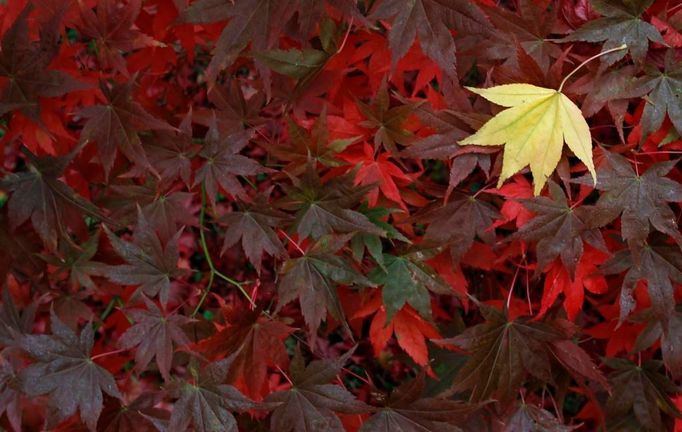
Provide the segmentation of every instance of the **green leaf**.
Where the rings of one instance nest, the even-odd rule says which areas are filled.
[[[302,79],[322,68],[329,57],[329,53],[311,48],[295,49],[284,50],[278,49],[263,51],[258,51],[253,53],[254,57],[261,61],[268,67],[277,72],[295,79]]]
[[[406,304],[412,305],[424,318],[431,319],[431,302],[430,292],[437,294],[455,294],[450,286],[439,277],[434,270],[421,262],[420,256],[418,252],[413,256],[406,255],[400,256],[384,254],[383,260],[385,269],[377,268],[369,274],[370,280],[382,286],[383,302],[386,308],[387,321],[391,320],[396,313]]]

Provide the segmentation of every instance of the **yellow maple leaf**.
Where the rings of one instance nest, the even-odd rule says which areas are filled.
[[[507,178],[529,165],[534,181],[534,194],[538,195],[560,160],[564,141],[573,152],[587,167],[593,178],[596,179],[592,155],[592,142],[589,128],[580,110],[571,100],[558,90],[545,88],[527,84],[508,84],[485,89],[467,88],[494,103],[509,108],[501,112],[487,122],[474,134],[459,142],[463,145],[473,144],[480,145],[505,145],[502,169],[498,184],[498,188]]]

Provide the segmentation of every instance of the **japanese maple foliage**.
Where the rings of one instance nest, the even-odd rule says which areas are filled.
[[[682,430],[682,175],[678,163],[682,148],[682,2],[674,0],[6,0],[0,3],[0,137],[3,152],[0,192],[0,429],[69,431],[478,432]]]

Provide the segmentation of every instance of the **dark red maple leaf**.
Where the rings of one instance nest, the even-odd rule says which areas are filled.
[[[647,280],[647,289],[656,318],[662,321],[666,330],[668,321],[673,311],[675,306],[673,281],[682,283],[682,254],[677,247],[666,244],[659,236],[655,236],[650,243],[645,243],[640,251],[635,254],[629,249],[619,251],[608,261],[600,267],[601,273],[606,275],[626,272],[622,283],[620,298],[620,321],[624,320],[634,311],[636,304],[633,294],[638,282],[642,280]]]
[[[636,351],[641,352],[648,349],[658,340],[660,340],[661,350],[662,357],[666,368],[675,380],[682,375],[682,332],[682,313],[676,308],[667,321],[667,329],[664,329],[661,321],[651,314],[646,312],[637,317],[636,321],[643,320],[647,321],[647,325],[637,338],[635,346]]]
[[[18,310],[10,294],[9,289],[3,289],[2,302],[0,306],[0,344],[4,347],[13,347],[17,346],[21,335],[30,334],[32,330],[37,304],[32,304],[22,311]]]
[[[143,148],[138,132],[145,130],[175,130],[170,125],[147,112],[138,102],[133,99],[133,81],[121,83],[112,83],[100,82],[100,89],[106,99],[104,104],[85,107],[80,111],[80,115],[87,119],[82,129],[80,139],[81,143],[96,142],[99,157],[103,166],[107,177],[113,167],[117,151],[121,151],[129,160],[143,168],[156,172],[149,162]]]
[[[105,226],[105,231],[116,253],[125,260],[126,264],[112,266],[106,273],[108,278],[118,283],[130,285],[139,285],[138,291],[150,297],[159,296],[162,305],[168,304],[172,279],[178,278],[185,274],[185,270],[178,268],[177,264],[179,256],[178,247],[178,241],[182,231],[178,232],[163,245],[155,231],[139,209],[138,211],[138,221],[134,231],[133,242],[128,242],[120,239]]]
[[[38,236],[31,232],[16,230],[12,230],[6,211],[0,214],[0,276],[1,280],[6,280],[7,276],[12,275],[20,280],[31,279],[38,279],[44,272],[45,263],[38,256],[42,246],[41,242]]]
[[[293,119],[288,119],[288,139],[285,143],[267,144],[266,148],[277,158],[288,163],[284,169],[291,174],[299,175],[306,171],[308,163],[319,164],[328,167],[337,167],[343,165],[343,161],[337,155],[357,140],[353,138],[330,140],[325,109],[316,120],[309,131],[300,126]]]
[[[263,253],[266,253],[276,258],[284,258],[288,255],[286,250],[275,230],[290,220],[290,216],[286,213],[274,209],[265,199],[257,197],[253,205],[243,205],[243,209],[230,212],[220,217],[219,222],[228,226],[224,236],[224,240],[221,254],[225,252],[228,248],[240,242],[247,258],[254,266],[259,274],[261,273]]]
[[[623,430],[641,430],[654,431],[665,430],[663,415],[682,418],[682,414],[669,396],[679,392],[679,388],[664,375],[659,372],[661,365],[660,361],[651,360],[641,365],[622,359],[613,358],[605,360],[606,364],[615,370],[608,376],[615,390],[607,402],[606,407],[610,428],[614,427],[625,428]]]
[[[221,69],[231,64],[245,47],[250,43],[253,50],[263,50],[271,48],[280,32],[296,11],[289,2],[283,2],[271,0],[241,0],[234,2],[227,0],[200,0],[195,2],[187,9],[183,13],[185,20],[194,23],[214,22],[229,19],[228,23],[216,42],[215,50],[207,71],[208,79],[214,81]]]
[[[448,246],[452,259],[457,263],[470,248],[477,236],[488,244],[495,243],[495,232],[492,224],[498,217],[498,211],[493,206],[477,197],[457,193],[447,204],[443,205],[439,203],[414,216],[414,220],[419,223],[428,223],[424,238],[424,246]]]
[[[355,3],[351,0],[323,1],[296,0],[283,2],[274,0],[239,0],[235,1],[225,0],[198,0],[183,11],[183,18],[189,23],[208,23],[230,19],[217,41],[211,61],[208,66],[207,74],[210,81],[214,81],[221,69],[230,65],[245,47],[250,44],[253,51],[264,51],[274,46],[280,33],[295,15],[301,36],[307,36],[314,27],[327,2],[346,15],[353,15],[361,21],[366,21],[357,11]]]
[[[550,412],[534,404],[521,403],[519,408],[506,422],[503,432],[534,432],[538,431],[549,432],[571,432],[580,426],[573,426],[565,425]]]
[[[446,197],[449,197],[453,190],[471,174],[478,165],[488,178],[491,167],[491,160],[490,153],[496,152],[496,149],[479,146],[469,146],[463,147],[456,143],[467,136],[470,130],[478,130],[489,117],[475,112],[463,112],[458,110],[461,106],[436,111],[426,105],[421,105],[415,108],[414,114],[427,126],[436,132],[426,137],[414,140],[407,148],[401,151],[401,157],[425,159],[451,160],[450,175]],[[460,106],[462,101],[452,101]],[[471,109],[467,100],[465,108]]]
[[[142,137],[142,142],[149,161],[159,174],[162,186],[171,185],[179,177],[188,188],[191,184],[192,170],[192,159],[197,154],[201,147],[193,142],[191,125],[193,116],[190,110],[179,125],[178,131],[160,130],[155,130],[152,135]],[[145,170],[136,165],[131,171],[132,176],[145,174]]]
[[[10,226],[13,230],[30,218],[33,227],[49,250],[56,250],[59,237],[68,239],[68,227],[77,231],[82,230],[83,224],[82,213],[100,220],[111,221],[104,217],[97,207],[78,194],[68,185],[59,179],[64,175],[65,170],[75,155],[75,150],[67,155],[55,157],[49,156],[38,157],[22,146],[22,151],[25,155],[31,167],[30,171],[9,175],[0,180],[0,188],[13,192],[8,203],[8,213]]]
[[[86,241],[80,245],[76,246],[69,242],[60,242],[58,254],[52,255],[44,254],[40,257],[56,268],[54,275],[56,276],[64,273],[68,274],[70,286],[73,288],[83,287],[91,290],[96,288],[92,276],[104,276],[106,269],[106,265],[93,259],[98,250],[100,234],[99,230]]]
[[[21,385],[18,379],[16,368],[9,359],[0,354],[0,415],[5,413],[14,432],[20,432],[22,428],[22,420],[21,399],[22,401]]]
[[[651,230],[651,225],[660,232],[670,236],[682,247],[682,235],[679,230],[674,213],[667,203],[682,201],[682,185],[666,176],[675,166],[676,161],[657,162],[641,174],[633,169],[630,163],[625,157],[611,152],[605,152],[605,163],[600,166],[597,172],[597,189],[604,192],[597,202],[596,211],[591,214],[592,226],[601,227],[621,216],[621,234],[635,252],[644,245]],[[577,180],[583,184],[591,181],[585,177]]]
[[[390,432],[394,431],[415,432],[440,432],[461,430],[458,426],[463,426],[465,421],[481,406],[464,402],[440,398],[423,397],[425,386],[425,375],[421,373],[414,379],[403,383],[386,398],[384,406],[363,423],[360,432]]]
[[[205,189],[211,204],[215,206],[215,201],[219,188],[242,200],[248,200],[249,197],[237,176],[246,176],[272,172],[256,161],[238,153],[246,146],[251,135],[250,131],[240,131],[227,136],[221,135],[214,117],[206,136],[204,146],[199,154],[204,161],[202,166],[196,171],[194,185],[202,184]]]
[[[207,364],[198,371],[195,365],[192,370],[192,381],[176,381],[169,386],[170,394],[178,398],[174,405],[168,427],[169,431],[178,432],[187,430],[191,423],[196,432],[208,432],[217,431],[234,432],[238,431],[237,423],[232,412],[237,411],[244,411],[259,407],[259,405],[247,399],[233,386],[224,384],[231,364],[237,352],[230,356],[219,361]]]
[[[551,199],[547,197],[539,197],[522,201],[523,205],[536,216],[520,228],[511,238],[537,241],[537,271],[542,270],[556,258],[560,257],[562,263],[568,271],[572,279],[575,275],[575,271],[584,251],[583,241],[600,250],[605,251],[606,247],[602,236],[598,229],[590,229],[590,218],[595,209],[589,206],[576,206],[570,205],[562,189],[556,183],[549,181],[549,188]]]
[[[577,90],[581,93],[585,90],[587,93],[582,105],[581,109],[585,117],[592,117],[605,107],[613,119],[620,136],[622,142],[625,138],[623,126],[628,107],[629,99],[629,92],[632,88],[632,84],[636,81],[636,67],[632,65],[627,65],[620,68],[610,70],[587,82]]]
[[[49,65],[59,52],[59,28],[64,11],[58,11],[46,22],[42,24],[40,31],[40,39],[34,42],[29,35],[29,26],[26,19],[33,8],[29,2],[4,35],[0,45],[0,77],[5,77],[7,83],[0,89],[0,115],[13,111],[19,111],[38,125],[45,127],[40,117],[40,98],[58,97],[70,92],[85,89],[87,85],[76,80],[63,71],[48,69]]]
[[[348,260],[336,254],[344,245],[347,238],[327,236],[317,241],[304,255],[298,258],[291,258],[284,263],[281,278],[278,285],[278,310],[284,305],[298,298],[303,316],[312,334],[315,334],[321,322],[328,312],[337,320],[345,324],[345,315],[337,294],[337,284],[371,286],[372,282],[356,270]]]
[[[105,432],[124,432],[134,430],[137,432],[156,432],[159,430],[154,423],[152,419],[167,418],[168,413],[161,409],[154,407],[161,401],[162,397],[161,393],[145,392],[135,399],[127,403],[119,399],[113,398],[106,398],[105,405],[98,422],[98,431]]]
[[[291,364],[289,378],[292,384],[291,389],[271,393],[264,401],[279,404],[273,411],[270,422],[270,430],[274,432],[303,432],[311,430],[322,430],[332,432],[344,432],[345,430],[335,412],[354,414],[367,412],[369,407],[357,399],[347,390],[339,385],[329,384],[339,373],[354,351],[350,351],[339,358],[331,360],[316,360],[305,366],[300,350],[297,350]]]
[[[541,2],[530,0],[519,0],[516,14],[504,8],[494,7],[483,8],[486,15],[495,28],[495,32],[489,47],[483,48],[490,50],[490,56],[511,63],[518,59],[508,55],[518,46],[530,56],[537,64],[541,70],[548,70],[552,64],[553,60],[561,56],[561,49],[553,43],[548,41],[550,35],[556,31],[556,23],[557,13],[556,8],[548,6],[548,2]],[[472,50],[477,48],[470,44],[466,47]],[[467,38],[473,42],[472,37]]]
[[[215,110],[198,109],[193,117],[194,121],[207,127],[211,127],[214,117],[220,136],[228,136],[245,129],[252,129],[262,125],[266,120],[261,116],[261,112],[266,104],[266,94],[262,91],[257,91],[247,98],[242,88],[243,83],[237,79],[231,79],[223,85],[216,85],[208,89],[208,100],[215,106]]]
[[[671,49],[665,57],[663,71],[651,65],[646,66],[646,74],[630,83],[631,87],[621,96],[626,97],[641,97],[646,95],[647,99],[641,119],[641,141],[659,129],[664,122],[666,112],[678,133],[682,135],[682,77],[682,64],[675,60],[675,53]]]
[[[455,76],[455,43],[450,29],[472,33],[484,33],[489,28],[489,24],[485,16],[477,5],[467,0],[460,1],[450,0],[417,0],[406,4],[399,0],[383,0],[375,6],[370,15],[370,19],[393,19],[388,38],[390,47],[392,51],[392,64],[394,68],[400,59],[407,53],[417,36],[423,52],[433,60],[446,73]]]
[[[562,41],[571,41],[604,42],[603,50],[614,48],[626,44],[627,50],[620,50],[602,57],[602,61],[607,65],[613,64],[624,57],[628,51],[637,63],[642,63],[645,59],[650,41],[663,44],[664,41],[659,32],[654,26],[641,18],[645,11],[655,0],[639,0],[633,1],[611,0],[600,0],[590,2],[595,10],[604,16],[599,19],[589,21],[563,39]]]
[[[49,407],[47,421],[47,428],[53,427],[59,422],[74,414],[79,410],[81,418],[92,432],[96,429],[97,422],[103,407],[103,392],[118,399],[122,397],[110,372],[94,363],[90,357],[94,341],[94,330],[91,324],[86,324],[79,337],[52,312],[51,317],[52,335],[27,335],[22,337],[20,346],[37,361],[21,371],[19,375],[24,393],[30,396],[49,395]]]
[[[483,306],[480,310],[486,319],[485,323],[467,328],[462,334],[450,339],[444,339],[440,343],[450,343],[460,346],[469,352],[471,356],[459,371],[454,381],[453,391],[471,390],[471,400],[482,401],[492,397],[508,402],[514,397],[519,387],[531,377],[546,383],[553,382],[557,366],[566,370],[575,378],[582,380],[589,379],[608,389],[608,383],[593,363],[588,354],[569,339],[573,335],[566,333],[575,331],[570,324],[559,320],[552,322],[533,321],[527,318],[519,318],[509,321],[504,314],[489,306]]]
[[[156,42],[149,36],[144,34],[134,27],[135,21],[140,13],[142,5],[142,0],[129,0],[124,3],[117,0],[104,0],[96,2],[96,10],[89,8],[85,2],[78,2],[80,9],[80,17],[76,24],[83,36],[92,39],[97,48],[97,55],[103,68],[112,68],[125,75],[129,73],[122,53],[152,45]]]
[[[167,313],[163,311],[143,295],[143,299],[147,309],[128,309],[125,314],[136,323],[119,338],[119,343],[123,349],[135,348],[135,367],[137,371],[144,371],[153,357],[164,380],[169,380],[173,354],[175,346],[181,346],[189,344],[190,340],[181,327],[193,320],[177,313]]]
[[[367,104],[359,100],[355,101],[360,111],[366,119],[360,123],[360,126],[377,130],[374,134],[374,147],[376,153],[382,146],[394,156],[398,156],[398,149],[397,144],[404,145],[409,145],[413,138],[411,133],[403,128],[402,125],[407,119],[409,115],[413,112],[418,104],[408,103],[390,108],[390,100],[387,80],[383,80],[381,85],[371,103]]]
[[[74,431],[297,431],[521,432],[587,430],[673,430],[682,404],[682,302],[682,235],[679,231],[682,173],[675,157],[682,148],[679,123],[681,7],[667,0],[0,0],[0,288],[0,429]],[[569,154],[555,167],[558,180],[543,196],[534,199],[530,173],[523,171],[497,190],[491,181],[504,163],[499,146],[460,146],[457,142],[476,131],[501,110],[465,90],[508,84],[560,88],[582,109],[595,145],[600,179],[581,178],[586,167]],[[594,53],[625,42],[629,45],[602,57]],[[21,349],[30,339],[43,358]],[[296,339],[308,346],[291,361]],[[335,361],[357,340],[357,350]],[[596,362],[616,356],[627,363]],[[612,370],[610,385],[601,374]]]
[[[281,206],[285,209],[296,210],[294,226],[300,238],[311,237],[316,240],[322,236],[334,233],[367,233],[379,235],[385,234],[382,230],[361,213],[351,209],[361,201],[368,188],[364,187],[360,188],[355,186],[351,176],[335,177],[324,184],[310,163],[301,178],[293,178],[293,186],[286,186],[288,196],[283,199]]]
[[[267,376],[267,369],[270,364],[283,368],[288,365],[288,358],[283,341],[294,329],[277,320],[263,316],[261,310],[256,310],[245,313],[235,308],[231,309],[223,308],[226,322],[225,327],[213,335],[199,342],[196,346],[199,351],[204,353],[211,358],[219,357],[227,354],[237,352],[229,372],[230,382],[243,381],[248,390],[248,394],[253,397],[259,396]]]
[[[126,185],[112,185],[111,189],[113,193],[111,202],[108,206],[112,211],[112,217],[119,221],[133,221],[137,214],[137,209],[139,206],[145,218],[159,235],[162,241],[168,241],[180,228],[196,225],[196,220],[193,216],[193,209],[191,204],[194,194],[190,192],[174,191],[165,191],[157,181],[150,181],[143,185],[130,184]]]

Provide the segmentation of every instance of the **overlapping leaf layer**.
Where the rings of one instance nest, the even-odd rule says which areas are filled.
[[[0,430],[125,431],[419,432],[646,431],[682,430],[682,234],[679,228],[682,176],[677,163],[682,152],[682,3],[670,0],[0,0],[0,290]]]

